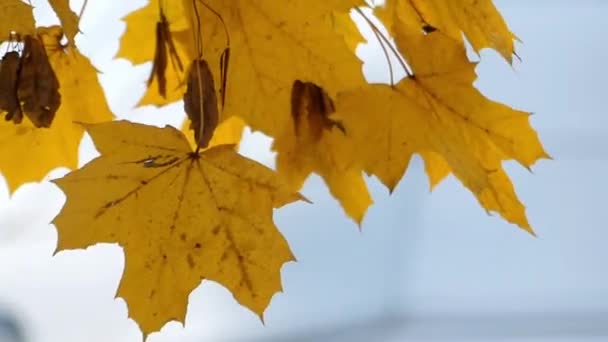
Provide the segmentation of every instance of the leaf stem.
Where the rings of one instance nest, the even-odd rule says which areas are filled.
[[[227,47],[230,47],[230,36],[228,31],[227,26],[222,16],[215,10],[207,4],[202,0],[197,0],[204,6],[217,17],[220,21],[222,23],[226,38],[226,43]]]
[[[78,21],[77,23],[79,27],[80,21],[85,10],[87,6],[88,2],[88,0],[84,0],[84,1],[78,16]]]
[[[363,17],[363,18],[374,32],[376,36],[383,40],[397,59],[399,63],[408,77],[413,77],[413,73],[407,65],[402,56],[396,49],[388,39],[380,30],[362,11],[359,7],[355,7],[356,12]]]
[[[390,85],[393,86],[395,85],[394,79],[394,75],[392,63],[386,47],[384,44],[385,44],[380,37],[380,35],[377,31],[373,30],[372,30],[382,49],[388,66],[389,72],[390,81]]]

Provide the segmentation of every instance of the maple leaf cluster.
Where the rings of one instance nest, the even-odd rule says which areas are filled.
[[[86,130],[101,156],[55,182],[67,196],[66,203],[53,222],[58,230],[58,250],[84,248],[99,243],[118,243],[125,251],[125,268],[117,295],[125,299],[131,316],[147,336],[171,320],[184,321],[189,293],[204,280],[216,281],[230,290],[237,301],[262,317],[273,295],[281,289],[280,268],[295,257],[271,218],[274,209],[297,200],[308,200],[297,192],[312,172],[321,176],[348,216],[360,225],[372,201],[363,175],[374,175],[392,192],[403,176],[414,153],[422,157],[432,187],[451,173],[476,196],[482,207],[533,233],[502,162],[513,159],[528,169],[539,159],[548,157],[529,121],[529,114],[488,99],[474,87],[476,65],[467,58],[465,37],[475,51],[490,47],[512,63],[515,38],[490,0],[386,0],[382,6],[369,9],[363,0],[238,0],[208,0],[154,1],[124,17],[126,25],[117,56],[136,64],[153,63],[146,91],[138,105],[163,106],[181,100],[188,119],[181,130],[168,126],[161,128],[124,121],[114,121],[97,78],[97,72],[75,44],[79,18],[70,8],[68,0],[49,0],[62,25],[36,28],[31,6],[19,0],[1,0],[0,40],[9,45],[0,65],[0,112],[8,119],[0,123],[0,170],[12,192],[24,182],[39,181],[52,169],[61,166],[76,170],[78,145]],[[370,28],[383,49],[390,72],[390,84],[371,84],[365,81],[355,49],[363,40],[352,17]],[[276,154],[276,172],[235,152],[245,125],[271,136]],[[394,68],[400,68],[407,76],[394,81]]]

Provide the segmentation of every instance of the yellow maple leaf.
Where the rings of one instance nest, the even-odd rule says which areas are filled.
[[[443,157],[439,154],[435,152],[431,151],[423,151],[419,153],[423,159],[425,163],[425,172],[429,180],[430,190],[431,190],[450,174],[451,170],[449,166]]]
[[[154,78],[148,87],[143,97],[139,102],[137,106],[150,105],[161,106],[182,99],[185,89],[187,67],[195,56],[194,41],[188,20],[180,1],[166,2],[171,5],[163,7],[163,14],[166,19],[171,37],[175,47],[175,53],[184,67],[181,70],[171,56],[167,55],[167,67],[165,71],[166,85],[166,96],[161,96],[158,89],[158,79]],[[126,30],[121,38],[119,51],[115,57],[127,59],[135,65],[152,62],[157,48],[168,48],[164,46],[157,47],[157,37],[154,33],[161,16],[159,3],[151,0],[148,5],[130,13],[123,20],[126,25]]]
[[[472,86],[475,79],[474,63],[469,62],[462,44],[438,31],[424,35],[407,29],[403,26],[398,26],[396,41],[414,72],[414,76],[406,78],[393,87],[386,85],[371,85],[356,91],[341,93],[336,103],[341,109],[337,118],[343,121],[346,129],[355,140],[366,171],[376,175],[390,188],[394,187],[402,176],[413,152],[434,152],[448,163],[442,165],[442,160],[432,155],[426,155],[437,166],[427,171],[430,175],[432,185],[444,177],[450,169],[477,197],[483,207],[490,211],[498,212],[507,220],[533,232],[527,220],[524,207],[517,198],[512,185],[501,164],[504,159],[515,159],[527,168],[540,158],[548,157],[528,121],[529,113],[515,110],[486,98]]]
[[[71,46],[63,47],[59,43],[63,34],[58,25],[47,28],[38,28],[38,37],[43,41],[50,63],[58,78],[62,102],[50,128],[37,128],[26,118],[18,125],[0,119],[0,171],[6,180],[11,193],[24,183],[41,180],[51,170],[58,167],[76,168],[78,160],[78,148],[85,130],[73,121],[96,122],[111,120],[113,116],[106,102],[104,93],[99,83],[96,71],[87,58]]]
[[[238,155],[230,145],[221,145],[196,154],[182,133],[171,126],[161,128],[121,121],[85,126],[101,155],[80,169],[54,181],[67,195],[67,202],[54,221],[58,231],[58,251],[86,247],[99,243],[117,243],[125,249],[125,268],[117,295],[125,299],[129,308],[129,315],[137,321],[145,335],[158,330],[169,320],[184,321],[189,293],[204,280],[213,280],[228,288],[239,302],[261,316],[274,293],[281,290],[280,269],[283,264],[294,259],[287,243],[272,221],[273,208],[304,198],[280,182],[273,171],[258,163]]]
[[[361,224],[363,218],[368,207],[372,204],[372,200],[363,177],[361,165],[353,164],[354,146],[344,137],[349,133],[344,130],[340,122],[334,121],[329,117],[334,114],[334,104],[323,89],[311,83],[296,81],[292,93],[292,117],[295,123],[282,134],[276,137],[272,148],[277,151],[276,164],[277,171],[293,189],[300,189],[305,181],[312,172],[317,173],[323,178],[331,193],[340,203],[345,211],[356,223]]]
[[[352,21],[343,20],[351,8],[365,4],[360,0],[294,1],[280,2],[269,0],[226,1],[218,0],[196,2],[184,0],[184,6],[190,16],[191,27],[196,27],[197,22],[203,23],[199,37],[202,43],[202,55],[207,61],[217,81],[221,73],[220,60],[226,48],[230,47],[230,56],[228,64],[224,116],[241,116],[251,128],[272,136],[280,135],[293,124],[286,110],[289,108],[291,87],[294,80],[308,81],[320,85],[333,97],[342,88],[364,84],[360,61],[351,49],[352,41],[361,39]]]
[[[33,7],[20,0],[2,0],[0,3],[0,13],[2,13],[2,18],[0,21],[0,42],[8,40],[11,32],[15,32],[21,35],[34,34],[35,32],[35,23],[33,15]]]
[[[69,42],[72,46],[76,46],[74,38],[79,32],[79,19],[77,15],[71,10],[69,0],[49,0],[49,3],[54,11],[58,17],[61,23],[62,28]]]
[[[514,40],[518,39],[509,29],[504,20],[494,5],[491,0],[386,0],[383,6],[376,9],[376,13],[390,31],[394,30],[394,24],[411,26],[415,30],[422,30],[431,31],[437,29],[454,39],[462,41],[462,32],[471,44],[475,51],[479,52],[482,48],[492,48],[499,52],[510,64],[514,53]]]

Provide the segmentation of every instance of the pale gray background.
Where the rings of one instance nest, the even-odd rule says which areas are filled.
[[[511,162],[506,165],[522,200],[527,204],[529,219],[540,237],[535,239],[496,217],[487,216],[467,190],[451,177],[430,194],[419,158],[415,161],[392,197],[373,178],[369,183],[376,201],[366,217],[362,233],[345,216],[316,176],[302,190],[315,205],[295,204],[278,211],[275,219],[300,261],[283,267],[285,293],[275,296],[266,314],[265,328],[254,315],[237,305],[226,290],[209,282],[192,293],[185,329],[173,322],[148,341],[267,341],[273,336],[278,342],[299,337],[301,341],[506,340],[528,341],[547,340],[608,340],[608,251],[606,247],[608,150],[606,105],[608,5],[605,1],[500,1],[496,2],[512,28],[525,43],[517,48],[523,62],[510,67],[492,51],[483,52],[478,87],[490,97],[536,113],[531,121],[555,160],[539,162],[532,174]],[[55,228],[47,224],[60,208],[64,197],[52,184],[26,184],[9,201],[6,188],[0,184],[0,305],[18,317],[31,341],[138,341],[140,335],[134,322],[128,320],[123,300],[112,300],[124,262],[119,247],[105,245],[50,257],[56,242]],[[164,110],[131,109],[141,94],[149,66],[134,69],[125,61],[112,61],[123,27],[118,18],[144,2],[135,0],[126,5],[91,0],[83,21],[81,48],[104,73],[101,78],[113,111],[120,117],[157,124],[169,121],[179,125],[180,104]],[[248,134],[241,152],[271,165],[267,138]],[[386,73],[376,46],[360,50],[369,62],[364,69],[371,80],[384,80]],[[94,157],[89,139],[82,146],[83,161]],[[37,11],[49,24],[55,21],[41,3]],[[57,170],[49,176],[62,175],[66,170]]]

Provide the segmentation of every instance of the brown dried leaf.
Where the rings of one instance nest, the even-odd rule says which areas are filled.
[[[195,139],[199,148],[203,148],[207,147],[219,122],[219,116],[217,100],[213,76],[205,59],[196,59],[191,66],[188,75],[187,91],[184,95],[184,109],[191,122],[190,128],[194,130]]]
[[[338,121],[332,120],[329,116],[335,112],[335,106],[332,100],[328,95],[325,90],[313,83],[296,80],[292,86],[291,105],[291,112],[294,123],[296,135],[300,135],[300,127],[304,124],[302,120],[306,119],[308,126],[307,132],[311,135],[313,141],[318,141],[323,133],[323,130],[330,130],[335,126],[345,134],[344,126]]]
[[[24,40],[24,49],[22,58],[17,91],[18,98],[21,104],[22,111],[32,122],[37,127],[50,127],[52,122],[61,102],[61,97],[59,93],[59,82],[51,66],[47,55],[43,45],[38,39],[31,36],[26,36]]]
[[[16,125],[22,121],[23,116],[17,95],[17,89],[20,65],[20,58],[19,53],[15,51],[12,51],[5,54],[0,64],[0,113],[6,112],[5,121],[13,121]]]

